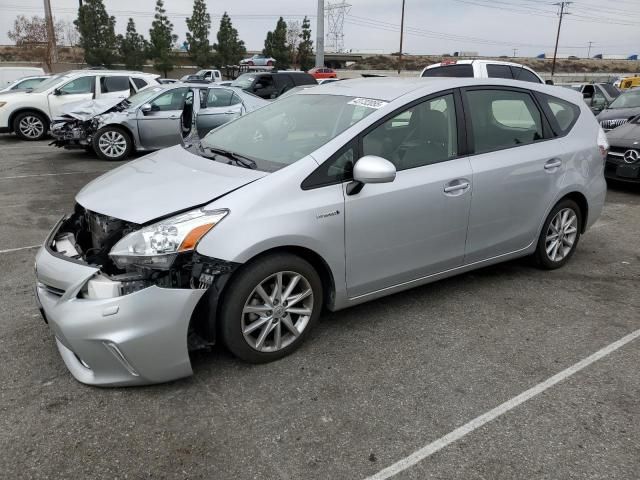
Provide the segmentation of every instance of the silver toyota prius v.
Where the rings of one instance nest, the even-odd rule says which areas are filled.
[[[66,365],[78,381],[94,385],[136,385],[168,381],[193,374],[188,352],[220,342],[242,360],[258,363],[282,358],[299,347],[324,309],[337,310],[456,274],[514,258],[530,255],[542,269],[561,268],[573,255],[581,235],[594,223],[602,211],[606,190],[603,169],[608,146],[605,135],[578,93],[557,87],[501,79],[433,78],[403,79],[373,78],[349,80],[309,89],[270,104],[214,130],[201,140],[161,150],[121,166],[91,182],[77,194],[74,211],[57,223],[36,256],[37,299]]]

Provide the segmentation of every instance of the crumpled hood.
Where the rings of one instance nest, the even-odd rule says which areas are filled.
[[[614,129],[607,132],[607,137],[610,143],[615,146],[631,146],[635,142],[640,142],[640,124],[628,122]]]
[[[634,116],[640,115],[640,107],[633,107],[629,108],[622,108],[606,109],[599,113],[596,117],[599,123],[604,120],[624,119],[628,119]]]
[[[67,115],[82,121],[86,121],[105,112],[124,101],[122,98],[102,98],[104,99],[93,100],[72,104],[63,110],[63,115]]]
[[[268,174],[268,173],[225,164],[190,153],[181,146],[174,146],[150,154],[119,167],[99,177],[88,184],[77,194],[76,201],[88,210],[132,222],[140,224],[183,210],[207,203]]]

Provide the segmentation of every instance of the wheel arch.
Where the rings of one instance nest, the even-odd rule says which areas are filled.
[[[24,113],[32,112],[41,115],[46,119],[49,124],[51,123],[51,119],[47,113],[40,109],[35,107],[20,107],[10,114],[8,121],[8,126],[11,132],[15,131],[13,126],[15,119],[19,114]]]
[[[585,232],[588,220],[589,208],[587,199],[583,193],[577,191],[573,191],[566,194],[555,203],[554,206],[558,203],[564,200],[569,199],[574,201],[579,207],[581,211],[581,219],[580,232],[583,233]]]

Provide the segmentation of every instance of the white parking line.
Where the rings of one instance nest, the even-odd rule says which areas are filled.
[[[35,174],[30,174],[11,176],[4,177],[0,177],[0,180],[4,180],[17,179],[34,177],[55,176],[65,175],[86,174],[98,174],[107,173],[104,171],[91,171],[87,172],[71,172],[57,173]]]
[[[426,458],[458,440],[489,422],[497,418],[585,368],[600,359],[606,356],[630,342],[640,337],[640,329],[639,329],[614,342],[566,369],[500,405],[420,449],[410,455],[369,477],[364,480],[385,480],[415,465]]]
[[[38,248],[42,245],[40,244],[36,245],[29,246],[23,247],[22,247],[0,250],[0,254],[9,253],[18,251],[31,249]]]

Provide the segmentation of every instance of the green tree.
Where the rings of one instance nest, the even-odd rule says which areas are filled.
[[[136,27],[133,19],[129,17],[125,36],[118,35],[118,48],[120,56],[127,69],[140,70],[143,68],[147,56],[148,46],[148,42],[144,39],[143,35],[137,33]]]
[[[115,17],[108,15],[102,0],[85,0],[84,4],[78,9],[78,17],[74,22],[78,30],[80,37],[79,46],[84,49],[85,61],[90,65],[96,66],[103,65],[107,67],[111,67],[116,59],[116,49],[117,45],[115,31]]]
[[[213,45],[217,53],[217,61],[219,66],[234,65],[240,61],[246,53],[245,43],[238,38],[238,32],[233,26],[230,18],[225,11],[222,17],[217,35],[217,43]]]
[[[209,38],[209,34],[211,25],[211,19],[206,7],[205,0],[194,0],[193,11],[192,16],[187,18],[186,22],[188,30],[186,34],[189,50],[190,57],[197,66],[202,67],[209,67],[213,59]]]
[[[313,44],[309,19],[305,15],[302,25],[302,30],[300,34],[300,38],[301,40],[298,46],[298,61],[300,65],[300,69],[306,71],[314,67],[313,50]]]
[[[177,40],[177,35],[173,34],[173,25],[166,15],[166,11],[162,0],[157,0],[155,8],[155,14],[150,31],[149,52],[149,56],[154,62],[154,68],[159,71],[162,71],[166,78],[167,72],[173,69],[174,65],[174,59],[172,53],[172,48]]]
[[[266,55],[273,57],[276,61],[276,66],[280,69],[285,69],[289,67],[289,61],[290,53],[287,44],[287,25],[281,16],[273,32],[269,31],[266,37],[263,52]]]

